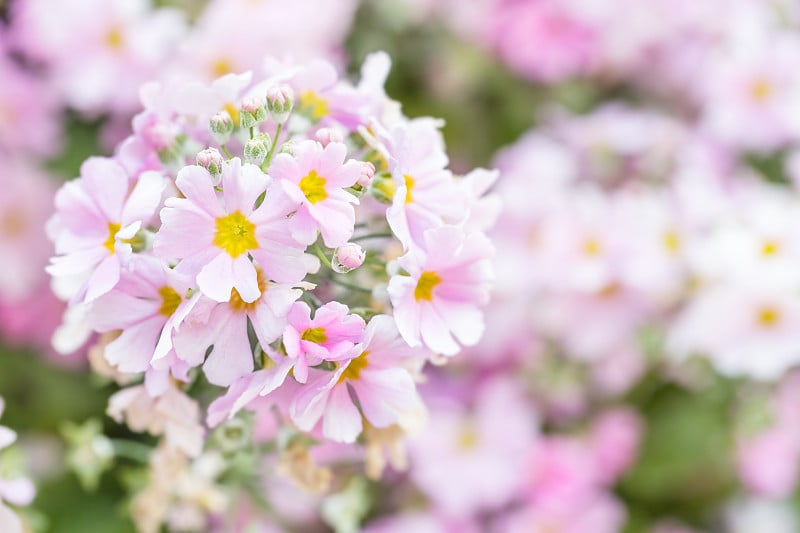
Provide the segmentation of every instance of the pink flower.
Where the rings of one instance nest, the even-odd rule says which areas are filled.
[[[188,291],[194,287],[191,278],[171,268],[160,260],[151,256],[133,256],[129,271],[123,272],[120,281],[114,289],[92,302],[87,320],[97,332],[121,330],[121,334],[104,348],[104,355],[108,362],[122,372],[136,373],[148,370],[161,336],[171,336],[176,317],[186,313],[195,302],[186,299]],[[184,378],[188,367],[184,364],[179,375]]]
[[[143,82],[156,76],[185,30],[185,23],[179,11],[170,9],[152,9],[147,0],[86,0],[69,5],[47,0],[28,0],[15,3],[12,12],[12,35],[16,43],[27,56],[46,62],[53,84],[71,106],[83,112],[98,113],[106,111],[128,113],[136,109],[138,102],[138,88]]]
[[[3,194],[0,198],[0,255],[3,259],[3,267],[0,271],[0,301],[11,301],[20,303],[26,299],[41,285],[46,283],[47,277],[43,270],[52,251],[51,245],[47,241],[45,234],[45,224],[52,211],[51,203],[56,189],[53,179],[20,158],[4,158],[3,165],[4,171],[1,179]]]
[[[112,159],[93,157],[83,163],[80,179],[64,184],[57,194],[55,201],[57,211],[48,224],[50,237],[55,243],[57,256],[52,258],[47,270],[53,277],[76,278],[79,286],[73,288],[74,298],[91,301],[111,290],[119,280],[121,267],[126,266],[132,255],[131,239],[150,221],[161,202],[161,195],[166,183],[163,177],[155,172],[146,172],[140,175],[131,188],[130,180],[122,167]]]
[[[335,441],[353,443],[362,430],[362,415],[373,426],[381,428],[396,424],[402,427],[415,427],[424,415],[424,408],[411,375],[405,366],[412,363],[416,352],[408,346],[400,336],[392,318],[386,315],[378,315],[369,322],[364,333],[364,339],[352,353],[358,355],[340,364],[336,371],[319,377],[301,389],[295,397],[291,407],[292,420],[302,430],[310,432],[321,418],[323,436]],[[356,406],[350,395],[351,388],[359,402]]]
[[[393,231],[407,249],[414,244],[422,243],[424,231],[446,223],[453,224],[460,222],[468,213],[467,196],[457,184],[451,172],[446,169],[448,161],[439,127],[441,123],[432,119],[423,118],[409,121],[396,125],[391,131],[381,135],[384,154],[387,158],[395,186],[392,204],[387,213],[387,219]]]
[[[328,303],[316,310],[314,318],[310,317],[311,311],[308,305],[302,302],[294,303],[288,315],[288,323],[283,333],[283,341],[287,356],[295,361],[294,376],[300,383],[305,383],[308,375],[308,367],[316,365],[324,361],[341,361],[351,358],[355,350],[355,344],[361,341],[364,334],[365,322],[360,316],[348,314],[348,307],[335,301]]]
[[[482,233],[465,234],[460,228],[453,226],[444,226],[424,232],[424,248],[412,249],[397,262],[410,275],[395,275],[390,280],[388,289],[399,331],[409,345],[416,346],[423,344],[432,350],[447,355],[453,355],[460,350],[459,343],[469,346],[476,344],[481,337],[484,327],[483,318],[479,307],[488,303],[492,272],[490,260],[494,248]]]
[[[336,247],[345,243],[353,234],[355,219],[353,204],[359,204],[358,199],[345,189],[354,185],[359,178],[361,169],[359,162],[352,160],[345,161],[347,150],[345,144],[332,142],[323,148],[318,142],[309,140],[300,143],[293,148],[293,155],[277,154],[269,169],[270,176],[276,179],[288,196],[300,206],[289,222],[292,234],[298,241],[308,244],[315,242],[317,229],[321,232],[325,246]]]
[[[253,355],[248,336],[248,320],[251,324],[260,344],[266,350],[270,344],[282,335],[291,306],[303,292],[285,284],[278,284],[266,281],[263,269],[258,268],[259,296],[252,302],[245,302],[235,287],[231,292],[228,302],[219,303],[209,299],[202,299],[184,322],[175,325],[174,346],[178,356],[194,367],[202,364],[208,348],[213,347],[203,367],[205,373],[211,383],[226,386],[253,370]]]
[[[270,179],[257,167],[234,158],[222,170],[222,194],[220,199],[213,186],[211,173],[199,166],[187,166],[179,172],[176,183],[185,198],[169,198],[161,213],[162,227],[155,238],[154,252],[162,257],[182,260],[178,268],[196,278],[200,290],[208,297],[218,302],[228,302],[234,288],[244,303],[253,303],[261,294],[257,278],[257,270],[249,256],[253,257],[261,266],[267,279],[288,283],[299,282],[307,272],[303,260],[303,247],[290,238],[286,217],[294,208],[278,190],[267,188]],[[268,190],[260,207],[255,207],[258,198]]]
[[[791,495],[797,486],[800,450],[800,443],[793,431],[777,427],[740,443],[738,451],[738,471],[744,485],[751,491],[757,495],[775,499],[782,499]]]
[[[594,422],[591,432],[591,445],[597,465],[597,476],[603,482],[611,484],[627,470],[635,462],[642,430],[642,422],[634,411],[622,408],[618,408],[601,414]]]

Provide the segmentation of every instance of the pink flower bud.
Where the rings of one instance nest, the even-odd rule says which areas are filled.
[[[212,116],[209,122],[209,131],[216,142],[220,144],[224,144],[229,140],[234,129],[234,124],[232,118],[225,110]]]
[[[256,114],[264,105],[263,99],[253,96],[245,98],[242,102],[241,109],[252,114]]]
[[[360,267],[364,262],[366,254],[362,247],[355,243],[349,242],[336,249],[334,256],[334,264],[340,268],[335,268],[333,269],[343,273]]]
[[[273,86],[268,89],[266,96],[267,106],[275,121],[280,124],[284,123],[288,118],[293,108],[294,100],[294,92],[288,85],[282,84],[281,85]]]
[[[214,148],[206,148],[197,154],[196,159],[197,165],[202,167],[209,171],[210,174],[215,175],[220,175],[224,159],[219,151]]]
[[[142,131],[142,135],[148,144],[158,151],[165,150],[171,147],[175,141],[175,135],[172,127],[159,120],[155,120],[147,124]]]
[[[344,138],[343,134],[339,130],[332,128],[322,128],[317,131],[315,135],[315,139],[324,147],[333,142],[344,142]]]
[[[359,177],[357,183],[363,187],[367,188],[371,184],[374,177],[375,172],[375,168],[373,164],[369,162],[361,162],[361,172]]]

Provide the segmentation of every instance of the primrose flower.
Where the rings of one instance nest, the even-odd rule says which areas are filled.
[[[420,351],[410,348],[400,336],[392,318],[386,315],[378,315],[370,321],[364,333],[364,340],[353,353],[358,355],[342,363],[335,372],[320,376],[298,392],[291,406],[291,418],[301,430],[310,431],[322,418],[324,437],[340,442],[354,442],[363,429],[362,414],[371,425],[381,428],[397,423],[402,427],[416,427],[425,414],[425,409],[417,392],[413,377],[406,366],[412,363]],[[355,392],[360,410],[351,398],[349,388]]]
[[[357,342],[360,342],[364,333],[365,323],[360,316],[348,314],[348,307],[335,301],[328,303],[316,310],[314,318],[311,320],[311,311],[308,305],[303,302],[296,302],[288,313],[288,323],[283,333],[283,341],[287,356],[295,360],[294,377],[301,383],[305,383],[308,376],[308,367],[316,365],[324,361],[337,361],[346,360],[350,358]]]
[[[267,346],[282,335],[291,306],[303,292],[288,285],[269,282],[265,277],[264,271],[259,267],[257,273],[260,296],[252,302],[245,302],[235,287],[231,289],[230,300],[220,303],[204,298],[182,324],[176,324],[177,331],[173,338],[175,349],[179,357],[194,366],[202,364],[208,348],[213,347],[203,367],[205,374],[211,383],[226,386],[253,370],[253,356],[248,337],[248,320],[252,325],[253,330],[261,346]],[[200,316],[208,317],[204,321]]]
[[[186,198],[169,198],[161,214],[163,226],[155,237],[154,252],[164,258],[181,259],[180,269],[195,277],[199,288],[206,296],[218,302],[228,302],[234,289],[245,304],[255,302],[261,294],[257,277],[257,271],[249,256],[258,261],[267,279],[288,283],[299,282],[307,272],[303,260],[303,247],[293,240],[289,234],[286,217],[294,208],[280,192],[271,187],[267,189],[269,178],[254,165],[242,163],[238,157],[223,165],[221,181],[223,191],[220,199],[214,188],[211,174],[204,168],[197,166],[187,166],[179,172],[176,184]],[[256,208],[257,199],[266,192],[263,203]]]
[[[425,230],[447,223],[452,224],[460,222],[467,213],[467,198],[450,171],[446,169],[448,161],[440,131],[441,122],[430,119],[417,119],[395,126],[383,140],[389,148],[388,159],[395,187],[391,206],[387,212],[387,219],[391,228],[407,249],[414,243],[422,242],[422,235]]]
[[[120,335],[104,347],[105,359],[121,372],[130,373],[144,372],[149,367],[160,337],[172,334],[172,324],[176,316],[184,313],[195,303],[185,298],[193,285],[190,277],[171,268],[160,260],[151,256],[137,256],[132,260],[130,270],[123,273],[119,283],[113,290],[94,301],[91,305],[88,319],[95,331],[106,332],[121,330]]]
[[[139,230],[150,221],[161,202],[161,196],[166,184],[162,175],[154,171],[142,173],[131,188],[131,182],[123,167],[113,159],[94,157],[82,163],[80,178],[64,185],[56,195],[55,202],[57,211],[48,224],[48,231],[55,244],[57,256],[52,259],[47,271],[56,278],[74,278],[79,280],[79,285],[73,289],[75,300],[91,301],[111,290],[119,282],[121,268],[126,266],[133,253],[133,240]]]
[[[358,199],[345,189],[354,185],[359,179],[361,172],[361,166],[358,161],[352,160],[345,161],[347,154],[347,148],[343,143],[332,142],[323,148],[317,141],[302,141],[293,148],[293,155],[283,153],[276,156],[269,169],[270,176],[278,181],[285,192],[299,207],[291,219],[291,227],[292,233],[298,241],[308,244],[314,243],[318,228],[322,235],[325,246],[336,247],[344,244],[353,234],[355,219],[355,212],[352,204],[359,204]]]
[[[388,288],[398,328],[404,339],[413,347],[423,344],[432,350],[447,355],[453,355],[459,351],[459,343],[469,346],[476,345],[484,329],[482,313],[478,307],[488,304],[490,283],[492,278],[490,258],[493,252],[492,245],[482,233],[465,234],[460,228],[453,226],[443,226],[424,232],[425,248],[413,249],[399,259],[398,264],[410,275],[395,275],[390,280]]]

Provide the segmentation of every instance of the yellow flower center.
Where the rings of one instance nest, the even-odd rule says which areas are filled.
[[[596,256],[600,254],[602,250],[601,242],[595,238],[588,238],[583,244],[583,251],[586,255],[591,256]]]
[[[211,66],[211,71],[214,77],[220,77],[230,73],[234,71],[234,67],[229,59],[225,57],[220,57],[213,62]]]
[[[415,183],[415,179],[407,174],[403,176],[406,188],[406,192],[405,203],[408,204],[412,203],[413,200],[412,193]]]
[[[414,292],[414,296],[417,301],[424,300],[431,301],[433,297],[433,289],[442,282],[441,277],[434,272],[423,272],[418,281]]]
[[[213,240],[213,244],[225,250],[231,257],[235,258],[250,250],[258,248],[258,243],[255,236],[255,225],[246,218],[240,211],[237,211],[216,220],[216,232]]]
[[[5,212],[0,220],[0,233],[11,238],[17,237],[23,234],[28,225],[28,221],[25,212],[19,209],[13,207]]]
[[[121,49],[124,43],[124,38],[122,33],[120,29],[115,27],[110,30],[106,35],[105,39],[105,43],[107,47],[113,50],[117,50]]]
[[[751,93],[753,97],[756,101],[762,102],[767,100],[771,96],[772,92],[772,87],[768,80],[760,79],[751,84]]]
[[[329,112],[328,102],[313,91],[309,90],[300,95],[298,102],[298,107],[300,112],[310,116],[313,120],[317,121],[330,113]]]
[[[457,445],[459,449],[466,451],[474,449],[477,445],[479,440],[477,431],[473,424],[469,423],[465,423],[462,427],[458,435]]]
[[[112,255],[115,253],[115,249],[116,233],[121,229],[121,224],[109,222],[108,225],[108,236],[106,240],[103,245]]]
[[[181,296],[171,287],[165,286],[160,288],[158,292],[162,299],[162,303],[159,309],[159,314],[166,316],[171,316],[180,304],[182,300]]]
[[[304,340],[318,344],[324,343],[327,339],[326,333],[324,328],[318,328],[310,328],[304,331],[301,336],[301,340]]]
[[[337,384],[340,384],[345,381],[348,380],[354,381],[359,379],[361,371],[368,367],[368,362],[367,357],[369,352],[365,351],[357,357],[351,361],[338,380]]]
[[[668,230],[663,236],[663,245],[668,251],[672,253],[676,253],[680,250],[681,246],[681,242],[680,237],[677,232],[673,230]]]
[[[264,293],[267,289],[267,282],[262,269],[257,268],[257,279],[259,290],[261,291],[262,295],[254,301],[249,303],[243,301],[240,294],[236,288],[232,288],[229,303],[230,307],[236,312],[240,313],[253,311],[263,296]]]
[[[778,252],[780,247],[778,242],[772,240],[768,240],[763,243],[761,252],[765,256],[770,256],[774,255]]]
[[[311,170],[305,177],[300,180],[299,187],[309,201],[314,204],[326,199],[328,195],[325,189],[326,180],[317,174],[316,170]]]
[[[757,315],[757,320],[760,325],[765,328],[769,328],[773,327],[779,323],[781,319],[780,311],[776,308],[771,306],[767,306],[758,310]]]
[[[239,126],[240,122],[240,113],[238,109],[234,104],[229,102],[223,106],[223,110],[227,112],[231,118],[234,126]]]

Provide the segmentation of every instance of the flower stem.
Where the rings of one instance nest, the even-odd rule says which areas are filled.
[[[332,266],[331,262],[327,257],[324,252],[316,242],[314,245],[314,250],[316,254],[323,263],[327,267],[332,270]]]
[[[279,143],[279,139],[281,134],[282,128],[282,124],[279,123],[277,126],[273,144],[269,151],[266,159],[264,165],[262,165],[262,168],[267,168],[268,170],[270,164],[276,148]]]
[[[225,145],[226,144],[221,144],[223,145],[220,145],[223,152],[226,156],[229,160],[230,159],[233,157],[232,155]]]

